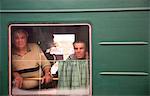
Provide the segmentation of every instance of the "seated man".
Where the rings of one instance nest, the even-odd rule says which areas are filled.
[[[86,47],[86,45],[84,41],[75,41],[73,44],[74,50],[74,54],[72,54],[66,59],[69,60],[79,60],[88,59],[88,53]]]
[[[86,50],[86,46],[84,42],[82,41],[77,41],[73,43],[74,50],[74,54],[72,54],[68,57],[66,61],[59,61],[58,67],[59,66],[58,74],[59,79],[58,84],[59,88],[70,89],[71,89],[88,88],[89,84],[89,69],[88,54]]]
[[[50,71],[51,65],[38,45],[33,43],[27,43],[28,34],[25,30],[21,29],[17,29],[19,30],[14,31],[12,35],[12,45],[13,43],[12,52],[12,71],[13,77],[15,84],[14,82],[15,87],[21,88],[24,89],[29,89],[34,88],[40,86],[41,83],[46,83],[46,84],[52,81],[52,77]],[[25,79],[28,78],[42,78],[40,82],[36,79]]]

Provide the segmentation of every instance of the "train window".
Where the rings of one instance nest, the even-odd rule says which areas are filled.
[[[92,63],[91,52],[91,25],[87,23],[64,24],[10,24],[9,27],[9,94],[12,95],[50,95],[83,95],[88,96],[91,94],[92,90],[91,84],[92,80],[91,74],[92,74],[91,65],[92,67],[91,61]]]

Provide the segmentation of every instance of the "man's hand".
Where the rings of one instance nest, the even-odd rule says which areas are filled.
[[[47,83],[52,82],[52,76],[50,72],[51,72],[50,69],[49,65],[48,67],[47,65],[44,69],[44,72],[45,74],[42,79],[41,83],[44,84],[42,83]]]
[[[52,82],[52,78],[51,74],[45,74],[42,79],[42,83],[41,81],[42,85],[43,83],[47,83]]]
[[[15,73],[15,80],[14,78],[15,82],[15,87],[20,88],[21,88],[23,83],[23,78],[19,75],[21,74]]]

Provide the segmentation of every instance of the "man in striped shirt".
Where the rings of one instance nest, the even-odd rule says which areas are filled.
[[[13,78],[15,82],[14,86],[20,88],[25,89],[29,89],[34,88],[38,86],[42,83],[46,83],[46,84],[52,81],[52,77],[50,73],[51,64],[49,62],[46,58],[44,54],[38,45],[33,43],[27,43],[28,34],[25,30],[21,29],[17,29],[19,30],[14,31],[12,35],[12,41],[13,45],[12,52],[12,70]],[[28,78],[42,78],[40,82],[38,81],[40,80],[29,79],[25,79]]]

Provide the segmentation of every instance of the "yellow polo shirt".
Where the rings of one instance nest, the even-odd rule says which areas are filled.
[[[28,46],[28,51],[24,56],[20,56],[17,54],[16,53],[16,52],[12,50],[12,70],[17,72],[17,71],[26,69],[37,68],[39,65],[40,69],[32,72],[25,72],[19,74],[24,78],[29,77],[33,77],[37,78],[42,76],[43,75],[43,71],[41,70],[44,70],[45,66],[49,67],[49,69],[51,65],[50,63],[47,59],[42,51],[38,45],[34,43],[29,43]]]

